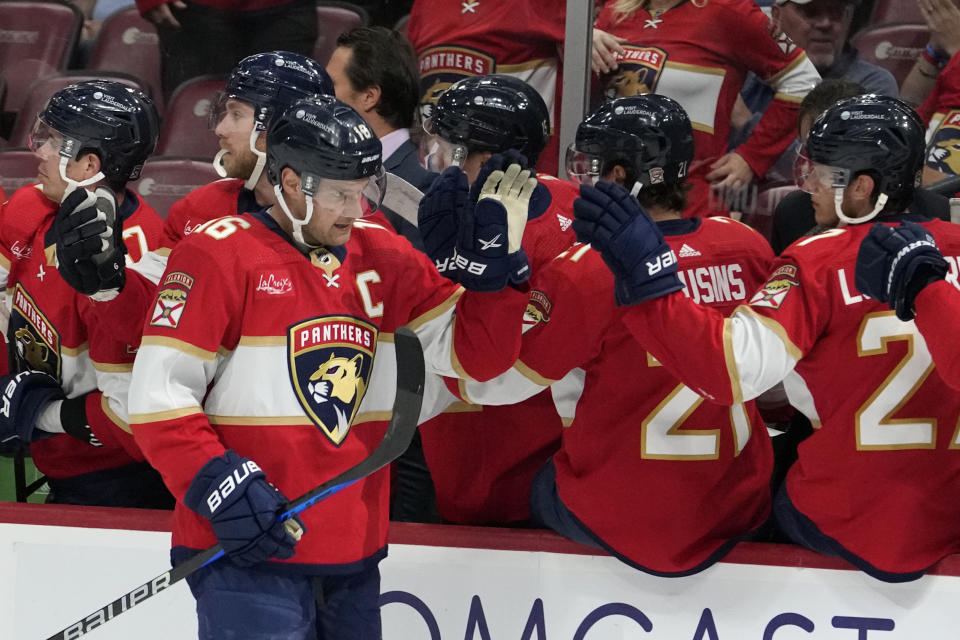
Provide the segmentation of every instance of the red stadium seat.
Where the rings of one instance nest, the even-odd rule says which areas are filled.
[[[210,161],[187,158],[169,157],[154,157],[146,162],[139,181],[130,185],[162,218],[166,218],[169,210],[173,203],[181,199],[197,187],[202,186],[219,178]]]
[[[9,198],[19,188],[28,184],[33,184],[37,182],[38,169],[40,161],[33,153],[27,150],[5,150],[0,152],[0,186]]]
[[[916,0],[877,0],[869,23],[873,25],[878,25],[891,23],[904,24],[925,24],[925,21],[919,8]]]
[[[322,65],[326,65],[336,46],[336,41],[340,34],[356,27],[368,25],[369,17],[365,9],[348,2],[318,1],[316,6],[318,23],[318,36],[312,57]]]
[[[225,89],[226,81],[223,76],[201,76],[185,82],[176,89],[167,104],[163,125],[156,155],[175,156],[212,159],[220,148],[214,132],[209,128],[209,114],[217,94]]]
[[[110,80],[123,83],[147,92],[148,88],[143,85],[138,78],[125,74],[110,72],[84,71],[66,71],[48,75],[35,80],[28,88],[21,110],[16,119],[9,140],[9,147],[26,147],[28,143],[28,138],[36,116],[46,104],[52,95],[61,89],[78,82],[99,79]]]
[[[866,28],[855,35],[851,42],[861,55],[862,59],[887,69],[893,74],[898,84],[902,83],[929,40],[930,33],[926,25],[883,25]]]
[[[159,42],[155,27],[141,16],[136,8],[132,6],[117,10],[105,19],[93,48],[87,67],[91,69],[122,72],[128,73],[141,79],[150,89],[149,94],[154,100],[161,114],[163,113],[163,97],[160,74],[160,53]]]
[[[18,112],[26,95],[29,85],[37,78],[65,68],[75,48],[83,21],[82,13],[74,5],[63,2],[40,0],[0,0],[0,65],[7,83],[7,94],[3,104],[3,111]]]

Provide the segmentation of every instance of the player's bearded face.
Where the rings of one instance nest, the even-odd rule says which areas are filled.
[[[228,152],[222,156],[221,161],[228,177],[243,179],[249,178],[256,164],[257,157],[250,149],[250,136],[254,126],[254,108],[247,104],[233,99],[229,99],[216,108],[214,116],[216,123],[215,132],[219,140],[220,148]],[[262,140],[257,142],[262,145]]]

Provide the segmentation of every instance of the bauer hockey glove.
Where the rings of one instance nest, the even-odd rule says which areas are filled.
[[[459,167],[449,167],[436,179],[424,194],[418,206],[418,228],[427,254],[434,262],[438,271],[447,278],[454,279],[452,261],[455,249],[458,229],[462,215],[468,207],[468,199],[469,195],[467,177]]]
[[[213,531],[227,556],[238,566],[252,566],[270,558],[289,559],[295,554],[294,547],[305,528],[298,516],[291,517],[300,526],[296,537],[291,531],[297,528],[277,520],[289,500],[266,480],[266,475],[254,461],[240,456],[232,450],[227,450],[223,456],[211,458],[196,474],[184,498],[184,504],[210,521]]]
[[[914,301],[919,292],[930,283],[945,278],[948,267],[931,234],[918,223],[903,222],[895,228],[876,222],[862,241],[857,256],[855,284],[860,292],[878,301],[887,302],[900,320],[909,321],[914,318]]]
[[[502,153],[492,155],[483,165],[476,179],[470,187],[470,204],[475,206],[481,195],[482,189],[491,174],[495,171],[504,171],[511,165],[516,164],[523,170],[529,169],[532,176],[536,176],[535,168],[531,167],[526,157],[518,151],[513,149],[509,149]],[[552,201],[552,197],[548,189],[542,184],[538,183],[529,201],[526,221],[533,220],[544,213]]]
[[[572,225],[579,242],[591,244],[599,252],[615,278],[615,299],[619,306],[635,304],[684,289],[677,273],[678,268],[676,255],[666,242],[659,228],[628,191],[615,183],[600,181],[596,186],[580,185],[580,198],[574,201],[574,221]]]
[[[52,402],[64,399],[65,395],[58,381],[47,373],[36,371],[27,371],[17,374],[7,375],[0,377],[0,393],[2,393],[2,405],[0,405],[0,442],[6,442],[17,439],[26,444],[36,440],[56,435],[36,428],[38,419],[42,411]]]
[[[56,245],[58,271],[65,281],[78,292],[92,297],[96,300],[109,300],[116,296],[125,285],[125,259],[126,249],[122,236],[122,222],[119,218],[115,194],[106,187],[98,187],[94,193],[84,189],[76,189],[63,201],[56,215],[53,228]]]
[[[518,164],[512,164],[504,171],[498,170],[491,172],[481,188],[477,203],[472,209],[468,208],[462,215],[454,258],[455,279],[467,289],[475,291],[499,291],[509,284],[521,284],[530,277],[530,265],[521,244],[528,213],[530,199],[538,183],[529,170],[522,170]]]

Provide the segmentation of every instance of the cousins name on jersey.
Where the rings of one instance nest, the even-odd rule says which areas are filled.
[[[684,293],[696,303],[711,304],[722,304],[746,299],[747,290],[740,275],[743,270],[739,262],[730,264],[712,265],[678,270],[678,276],[685,286]]]

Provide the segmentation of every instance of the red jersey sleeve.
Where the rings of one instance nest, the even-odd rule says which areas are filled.
[[[957,345],[954,319],[960,317],[960,292],[949,281],[940,281],[927,286],[917,296],[915,300],[916,317],[915,321],[920,332],[923,336],[941,378],[954,389],[960,390],[960,354]]]

